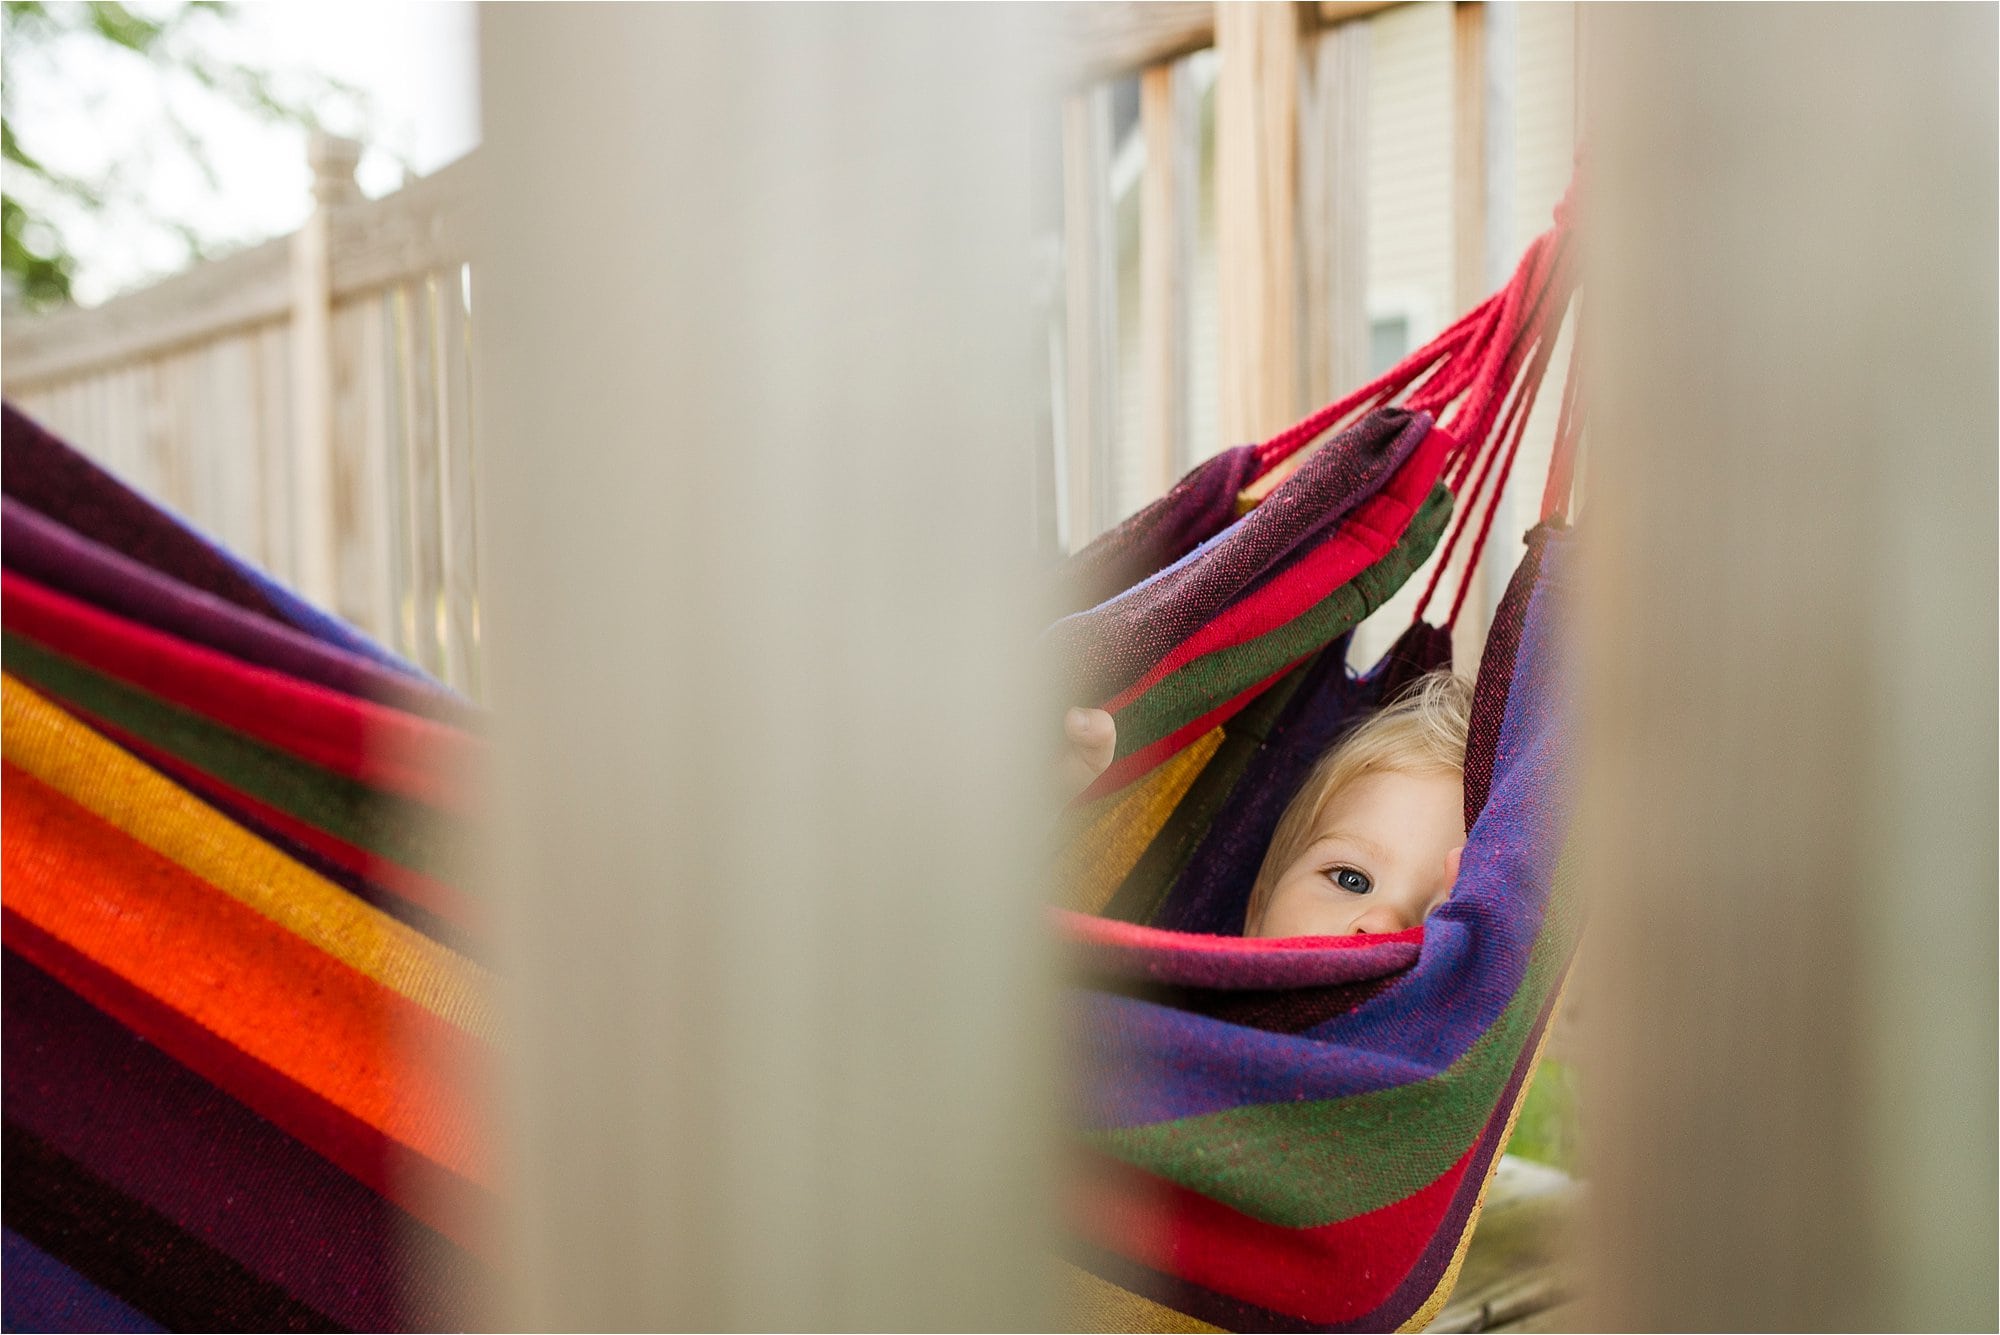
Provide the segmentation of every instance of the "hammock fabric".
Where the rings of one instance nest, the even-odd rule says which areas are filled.
[[[468,1091],[494,1040],[487,974],[475,960],[478,918],[453,884],[454,847],[473,805],[461,776],[478,754],[468,704],[256,574],[7,407],[4,411],[4,573],[0,573],[0,761],[4,1070],[4,1324],[9,1330],[443,1329],[472,1327],[495,1279],[476,1228],[492,1195],[493,1171]]]
[[[1577,906],[1562,848],[1566,803],[1559,609],[1568,535],[1541,526],[1497,616],[1475,693],[1474,732],[1493,760],[1452,898],[1420,928],[1392,936],[1264,941],[1236,937],[1254,872],[1284,804],[1328,739],[1441,649],[1434,637],[1410,636],[1374,675],[1351,679],[1333,645],[1273,707],[1207,758],[1197,784],[1235,743],[1245,754],[1242,766],[1217,778],[1216,811],[1180,866],[1136,867],[1106,907],[1130,918],[1065,914],[1065,928],[1082,950],[1088,988],[1080,1002],[1084,1182],[1078,1192],[1074,1265],[1078,1328],[1280,1330],[1421,1328],[1447,1298],[1489,1175],[1522,1100],[1575,939]]]
[[[1071,1211],[1072,1326],[1108,1330],[1357,1330],[1422,1328],[1447,1300],[1489,1178],[1525,1095],[1575,942],[1577,908],[1565,857],[1567,685],[1560,614],[1570,539],[1559,513],[1575,443],[1573,378],[1541,524],[1496,614],[1477,680],[1465,780],[1467,843],[1451,898],[1420,928],[1392,936],[1259,940],[1239,935],[1250,889],[1281,814],[1313,765],[1344,730],[1450,656],[1450,630],[1418,620],[1374,669],[1358,677],[1346,668],[1347,631],[1397,589],[1438,545],[1483,547],[1569,300],[1566,224],[1531,245],[1512,284],[1387,376],[1259,447],[1227,451],[1073,559],[1078,590],[1098,603],[1053,626],[1047,640],[1066,659],[1074,699],[1103,705],[1119,722],[1118,758],[1075,805],[1062,867],[1072,906],[1059,921],[1079,956],[1077,1166]],[[1103,596],[1114,571],[1131,587]],[[1446,429],[1432,415],[1457,402]]]

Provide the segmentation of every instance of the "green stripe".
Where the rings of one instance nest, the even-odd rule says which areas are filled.
[[[1306,663],[1285,676],[1224,725],[1224,739],[1106,906],[1104,916],[1140,924],[1150,924],[1252,759],[1300,687],[1311,665]]]
[[[1255,639],[1199,657],[1168,675],[1119,712],[1117,754],[1124,756],[1169,735],[1326,644],[1355,625],[1390,598],[1428,558],[1451,514],[1451,492],[1441,483],[1434,488],[1392,551],[1297,617]]]
[[[449,854],[470,833],[434,808],[387,793],[315,765],[46,648],[12,631],[0,635],[0,664],[26,682],[298,820],[414,871],[456,882],[461,862]]]
[[[1137,1167],[1201,1193],[1255,1218],[1290,1228],[1317,1228],[1383,1208],[1433,1183],[1466,1153],[1489,1118],[1573,950],[1577,925],[1572,855],[1566,845],[1553,878],[1549,902],[1523,981],[1501,1014],[1448,1069],[1429,1079],[1344,1098],[1262,1105],[1088,1134],[1089,1143]]]

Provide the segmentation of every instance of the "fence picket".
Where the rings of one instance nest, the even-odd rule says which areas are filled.
[[[464,265],[437,274],[434,289],[438,298],[440,365],[439,397],[442,427],[441,471],[444,512],[442,552],[444,564],[444,621],[445,675],[448,682],[478,698],[477,622],[478,580],[476,528],[476,476],[471,391],[471,334],[466,296],[468,278]]]

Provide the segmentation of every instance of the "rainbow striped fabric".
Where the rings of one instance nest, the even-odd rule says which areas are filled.
[[[1380,555],[1343,586],[1347,611],[1309,636],[1314,645],[1222,717],[1118,768],[1079,802],[1065,867],[1075,908],[1062,922],[1080,957],[1076,1066],[1082,1080],[1070,1266],[1075,1327],[1108,1330],[1361,1330],[1422,1328],[1447,1299],[1491,1173],[1528,1085],[1576,939],[1577,907],[1566,861],[1566,704],[1560,613],[1569,534],[1551,524],[1538,528],[1497,614],[1477,684],[1466,780],[1468,841],[1453,896],[1422,928],[1388,937],[1248,941],[1238,934],[1251,884],[1284,805],[1339,731],[1417,674],[1449,660],[1449,636],[1420,622],[1364,677],[1347,670],[1345,630],[1403,581],[1435,541],[1449,503],[1442,493],[1374,542]],[[1273,559],[1295,568],[1306,559],[1292,550]]]
[[[1059,871],[1069,907],[1060,920],[1079,960],[1072,1034],[1078,1075],[1069,1270],[1076,1329],[1303,1331],[1420,1329],[1443,1307],[1530,1079],[1574,949],[1579,911],[1566,857],[1569,697],[1561,613],[1571,537],[1549,504],[1494,618],[1477,679],[1465,774],[1467,843],[1451,898],[1419,928],[1392,936],[1248,941],[1239,934],[1251,887],[1280,817],[1312,766],[1347,727],[1423,672],[1446,664],[1465,582],[1443,628],[1417,620],[1369,673],[1347,669],[1348,632],[1443,545],[1421,608],[1468,531],[1471,569],[1491,527],[1576,285],[1566,200],[1553,228],[1530,244],[1509,283],[1395,368],[1261,444],[1225,451],[1071,559],[1075,612],[1045,638],[1067,662],[1073,703],[1101,704],[1120,724],[1117,757],[1073,805]],[[1566,495],[1566,447],[1559,440],[1548,496]]]
[[[494,1274],[482,1235],[495,1175],[471,1090],[496,1037],[477,915],[455,884],[456,849],[474,809],[464,776],[481,746],[467,704],[244,566],[7,407],[4,416],[4,573],[0,573],[4,930],[4,1280],[0,1321],[13,1330],[444,1329],[476,1325]]]

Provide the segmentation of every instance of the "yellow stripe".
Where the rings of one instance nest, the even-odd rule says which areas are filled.
[[[1081,814],[1086,825],[1069,843],[1057,867],[1058,884],[1070,887],[1070,906],[1079,912],[1100,914],[1161,829],[1223,740],[1223,730],[1218,726],[1194,741],[1127,791],[1102,800]]]
[[[0,748],[7,760],[153,851],[360,972],[480,1038],[496,1043],[498,1034],[490,975],[484,969],[296,862],[116,746],[13,677],[6,674],[0,696]]]
[[[1487,1168],[1480,1192],[1457,1245],[1452,1259],[1438,1286],[1411,1318],[1398,1328],[1402,1332],[1422,1331],[1435,1318],[1445,1305],[1454,1289],[1501,1157],[1497,1152]],[[1503,1152],[1514,1131],[1550,1035],[1567,986],[1566,977],[1550,1009],[1549,1020],[1537,1042],[1526,1077],[1510,1110],[1501,1138]]]
[[[1134,1332],[1214,1332],[1224,1329],[1201,1321],[1111,1283],[1071,1263],[1061,1262],[1064,1286],[1064,1329],[1078,1331]]]

